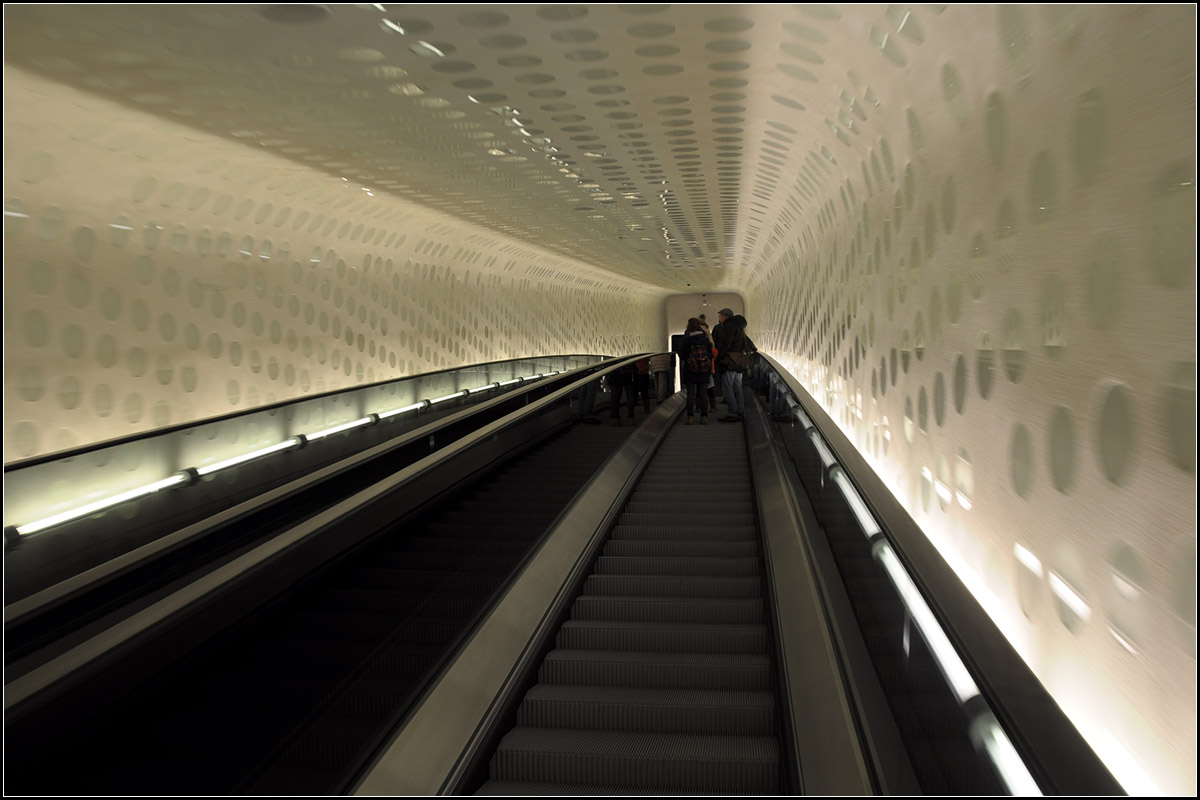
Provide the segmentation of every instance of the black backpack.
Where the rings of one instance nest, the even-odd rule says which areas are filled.
[[[694,342],[689,345],[689,351],[685,363],[685,367],[690,373],[707,374],[712,372],[712,351],[707,339],[698,342]]]

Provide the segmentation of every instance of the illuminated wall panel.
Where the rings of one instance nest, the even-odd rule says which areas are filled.
[[[962,6],[944,12],[847,9],[836,24],[813,24],[829,42],[819,53],[873,44],[851,75],[829,75],[850,113],[829,131],[811,177],[773,195],[776,213],[791,200],[815,210],[804,226],[776,226],[776,250],[760,258],[748,301],[760,348],[778,353],[867,457],[1131,791],[1195,792],[1195,34],[1188,10],[1140,7],[1039,8]]]
[[[612,276],[524,241],[485,231],[389,193],[378,193],[250,146],[220,139],[9,68],[5,74],[5,462],[19,460],[150,430],[359,384],[470,363],[564,352],[616,353],[653,348],[660,338],[661,303],[644,285]]]

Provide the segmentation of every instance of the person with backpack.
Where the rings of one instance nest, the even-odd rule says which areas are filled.
[[[746,371],[750,355],[757,350],[750,337],[746,335],[747,320],[742,315],[735,315],[731,309],[725,308],[718,311],[719,323],[712,331],[714,345],[718,352],[716,365],[718,373],[721,377],[722,393],[728,410],[727,416],[720,418],[720,422],[737,422],[744,419],[744,405],[742,383],[743,375]]]
[[[690,318],[683,336],[676,345],[681,367],[681,381],[686,393],[687,424],[693,426],[696,406],[699,406],[700,424],[706,425],[709,407],[706,391],[713,369],[712,353],[713,341],[698,318]]]

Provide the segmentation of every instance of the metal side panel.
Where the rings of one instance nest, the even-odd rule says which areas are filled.
[[[802,540],[805,527],[769,435],[762,405],[752,402],[746,412],[746,432],[751,468],[757,490],[758,508],[779,647],[778,674],[782,712],[787,722],[804,795],[869,795],[880,791],[860,738],[855,703],[847,686],[836,639],[829,626],[825,605],[815,567]]]
[[[525,568],[429,690],[353,790],[357,795],[433,795],[451,791],[504,707],[508,694],[521,686],[525,667],[539,655],[542,640],[555,630],[560,610],[569,602],[598,545],[683,405],[682,395],[676,394],[663,403],[616,454],[562,517]]]
[[[878,793],[885,795],[914,795],[922,793],[903,741],[875,671],[825,537],[821,535],[816,515],[806,495],[796,491],[795,479],[778,449],[768,440],[763,455],[764,462],[772,461],[781,472],[779,489],[785,503],[791,506],[796,528],[790,532],[785,528],[775,528],[763,539],[773,572],[769,579],[786,593],[789,581],[779,579],[795,574],[784,567],[798,568],[806,564],[820,598],[826,623],[846,682],[866,760]],[[753,443],[757,444],[759,431],[769,440],[770,430],[761,405],[755,404],[754,422],[748,422],[748,435],[754,429]]]

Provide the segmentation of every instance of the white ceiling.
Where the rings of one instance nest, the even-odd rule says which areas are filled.
[[[6,61],[107,98],[324,169],[376,192],[394,192],[447,213],[653,286],[679,288],[680,270],[688,270],[688,281],[714,290],[738,287],[772,248],[763,246],[773,228],[816,226],[842,181],[870,163],[880,184],[884,168],[893,182],[896,170],[886,139],[857,140],[882,101],[853,58],[893,76],[905,61],[904,49],[926,41],[920,18],[937,19],[944,6],[895,6],[679,5],[340,5],[9,5],[5,7]],[[843,150],[854,143],[854,170],[836,163]]]

